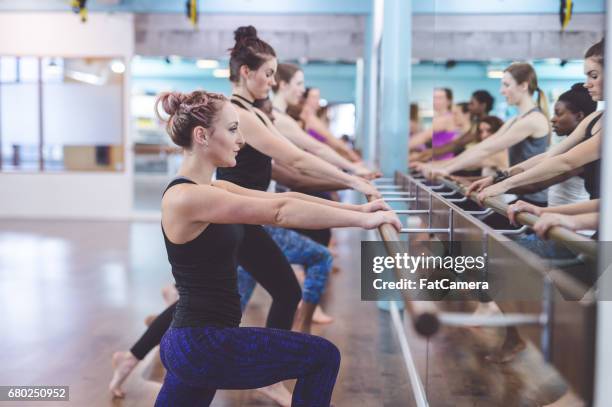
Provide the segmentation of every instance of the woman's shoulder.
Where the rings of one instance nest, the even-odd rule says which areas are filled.
[[[597,120],[603,115],[604,111],[602,110],[598,110],[594,112],[593,112],[584,118],[583,121],[589,123],[594,120],[597,119]]]
[[[550,132],[549,120],[545,114],[545,113],[539,110],[533,110],[532,112],[523,116],[518,118],[517,121],[521,122],[524,126],[528,127],[533,130],[535,136],[539,136],[546,135]]]
[[[453,118],[452,113],[443,114],[435,115],[432,120],[432,126],[434,131],[448,131],[455,130],[455,127]]]
[[[215,193],[217,191],[224,188],[218,186],[189,183],[182,183],[172,186],[167,189],[162,198],[162,210],[180,210],[188,207],[195,203],[204,196]]]

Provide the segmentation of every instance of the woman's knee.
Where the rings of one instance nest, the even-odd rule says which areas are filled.
[[[328,340],[317,336],[318,343],[316,347],[317,349],[316,351],[319,356],[321,361],[325,364],[331,367],[339,367],[341,359],[341,355],[339,350],[335,344]]]
[[[333,262],[333,257],[329,249],[326,247],[317,243],[316,242],[314,249],[311,253],[311,255],[309,258],[309,262],[311,266],[316,265],[325,270],[330,270]]]

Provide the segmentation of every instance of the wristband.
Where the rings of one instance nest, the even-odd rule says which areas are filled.
[[[493,181],[494,183],[498,183],[510,177],[508,171],[503,171],[497,170],[494,177]]]

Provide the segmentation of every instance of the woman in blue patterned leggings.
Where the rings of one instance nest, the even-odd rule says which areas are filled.
[[[270,226],[264,226],[264,228],[281,250],[291,264],[298,264],[303,266],[306,275],[302,292],[303,303],[298,312],[297,323],[297,330],[309,334],[311,325],[313,313],[325,288],[332,265],[333,259],[329,251],[326,247],[295,231],[288,229]],[[238,287],[241,300],[241,309],[245,309],[251,297],[256,284],[255,280],[244,268],[238,267]]]
[[[231,328],[199,327],[195,328],[174,328],[169,330],[162,339],[160,356],[167,370],[166,376],[155,406],[207,406],[211,403],[217,389],[248,389],[259,388],[289,379],[298,378],[292,397],[292,407],[328,407],[339,369],[340,353],[332,343],[320,337],[277,329],[263,328]]]

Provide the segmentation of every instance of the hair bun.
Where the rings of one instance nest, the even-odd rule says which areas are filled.
[[[257,31],[255,27],[251,25],[247,26],[242,26],[238,28],[234,31],[234,36],[236,43],[239,43],[246,40],[254,38],[257,38]]]
[[[588,90],[584,87],[584,83],[580,82],[581,83],[576,83],[572,85],[571,90],[574,91],[578,91],[586,93],[588,93]]]
[[[160,95],[159,100],[161,104],[163,110],[167,115],[172,116],[176,114],[180,110],[181,106],[185,99],[185,95],[181,93],[177,92],[167,92]]]

